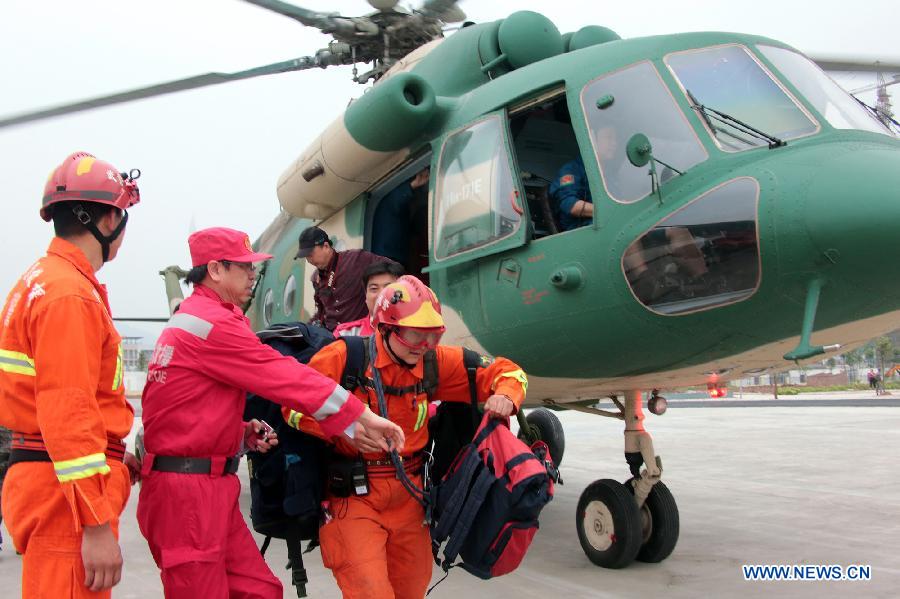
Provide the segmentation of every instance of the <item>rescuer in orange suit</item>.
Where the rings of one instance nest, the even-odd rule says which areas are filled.
[[[376,439],[363,434],[352,440],[336,439],[336,451],[352,458],[361,453],[368,479],[368,494],[339,498],[329,491],[326,521],[319,530],[323,564],[332,570],[345,599],[422,599],[432,574],[431,540],[422,505],[404,488],[388,455],[379,446]],[[376,300],[374,312],[376,353],[365,374],[370,382],[375,367],[381,373],[389,419],[402,427],[407,440],[401,454],[405,470],[415,486],[422,487],[422,451],[428,440],[428,397],[422,389],[424,354],[430,349],[435,349],[439,375],[434,399],[469,403],[471,395],[461,347],[437,345],[445,330],[440,305],[433,291],[418,279],[407,274],[384,288]],[[516,412],[525,397],[527,378],[521,368],[506,358],[483,358],[476,375],[477,398],[494,417],[507,417]],[[335,342],[322,348],[308,365],[336,381],[340,382],[347,358],[346,344]],[[322,436],[314,421],[305,415],[284,410],[287,423],[305,432]],[[356,389],[355,394],[377,412],[379,399],[369,383]]]
[[[17,550],[23,554],[22,598],[54,598],[108,597],[121,578],[122,558],[118,542],[118,520],[130,493],[130,469],[137,465],[121,441],[132,430],[133,410],[124,397],[122,340],[113,325],[105,287],[98,282],[94,273],[118,254],[128,217],[127,208],[139,202],[138,170],[125,173],[85,152],[71,154],[51,175],[46,184],[40,214],[45,221],[53,220],[55,235],[45,255],[25,271],[10,293],[0,317],[3,325],[0,335],[0,424],[13,431],[10,465],[2,491],[2,513]]]

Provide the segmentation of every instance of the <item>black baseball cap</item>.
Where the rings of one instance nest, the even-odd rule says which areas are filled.
[[[294,259],[304,258],[308,256],[316,246],[322,245],[326,242],[330,242],[328,235],[324,230],[316,226],[312,226],[303,230],[299,238],[299,249]]]

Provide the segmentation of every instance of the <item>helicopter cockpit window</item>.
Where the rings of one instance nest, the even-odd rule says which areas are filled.
[[[492,117],[476,123],[447,137],[442,147],[435,190],[435,258],[439,260],[485,246],[513,234],[521,225],[521,213],[509,163],[509,159],[503,137],[502,123],[499,117]]]
[[[603,76],[586,85],[581,95],[581,104],[589,125],[593,149],[598,160],[606,192],[615,200],[624,203],[637,201],[651,193],[652,184],[648,166],[636,167],[629,162],[626,152],[627,143],[634,134],[643,133],[651,142],[654,157],[682,172],[707,159],[707,153],[651,62],[642,62]],[[664,184],[677,174],[670,168],[664,166],[660,172],[660,184]]]
[[[758,49],[803,95],[815,109],[819,111],[833,127],[840,129],[855,129],[893,135],[877,118],[837,84],[821,69],[805,56],[789,50],[772,46],[760,45]]]
[[[735,118],[766,134],[785,140],[806,136],[818,132],[818,125],[743,46],[729,45],[669,54],[664,60],[692,102]],[[767,147],[770,141],[762,136],[754,136],[729,123],[704,115],[702,119],[719,147],[729,153],[760,147]]]
[[[759,186],[754,179],[745,177],[733,180],[708,192],[667,217],[628,247],[622,259],[624,273],[634,295],[643,305],[656,312],[668,315],[676,315],[720,306],[740,301],[752,295],[758,286],[760,277],[760,265],[757,228],[757,205]]]

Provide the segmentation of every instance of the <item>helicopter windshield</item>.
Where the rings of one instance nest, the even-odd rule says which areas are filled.
[[[654,157],[670,165],[661,171],[660,182],[664,185],[676,175],[672,168],[682,172],[707,159],[707,153],[655,68],[650,62],[641,62],[618,71],[603,76],[586,85],[581,94],[582,107],[590,128],[591,142],[601,170],[604,185],[611,198],[622,203],[638,201],[652,192],[652,179],[648,176],[649,166],[637,167],[630,163],[625,150],[629,139],[637,133],[644,133],[652,143]]]
[[[776,138],[789,139],[806,136],[817,132],[819,127],[812,119],[743,46],[731,45],[676,53],[666,56],[665,61],[685,91],[689,90],[698,103],[728,114]],[[740,129],[726,123],[717,122],[713,125],[705,122],[719,147],[730,152],[768,146],[768,141],[748,134]]]
[[[833,127],[840,129],[855,129],[891,135],[893,134],[870,112],[839,86],[823,71],[809,59],[793,51],[771,46],[759,45],[758,49],[805,97],[815,109],[819,111]]]

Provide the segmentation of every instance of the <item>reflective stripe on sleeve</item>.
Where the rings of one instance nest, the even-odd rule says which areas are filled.
[[[300,421],[303,416],[303,414],[299,412],[293,411],[295,410],[290,410],[287,420],[288,425],[295,429],[299,429],[299,425]]]
[[[322,420],[333,414],[337,413],[348,399],[349,395],[347,391],[340,386],[336,386],[334,390],[329,396],[318,410],[312,415],[315,420]]]
[[[14,373],[29,376],[35,376],[36,374],[33,359],[23,353],[6,350],[0,350],[0,371]]]
[[[497,378],[498,381],[501,378],[511,378],[521,383],[523,390],[523,392],[527,392],[528,382],[527,376],[522,369],[517,369],[517,370],[500,374]]]
[[[118,347],[116,366],[116,368],[112,385],[112,391],[117,391],[123,382],[124,364],[124,351],[121,342]]]
[[[54,467],[57,478],[62,483],[80,479],[88,478],[97,474],[106,474],[110,472],[110,469],[106,462],[106,455],[102,452],[81,457],[63,461],[53,462]]]
[[[194,315],[183,313],[175,313],[169,320],[165,328],[173,328],[183,330],[205,340],[207,339],[213,327],[213,324]]]

